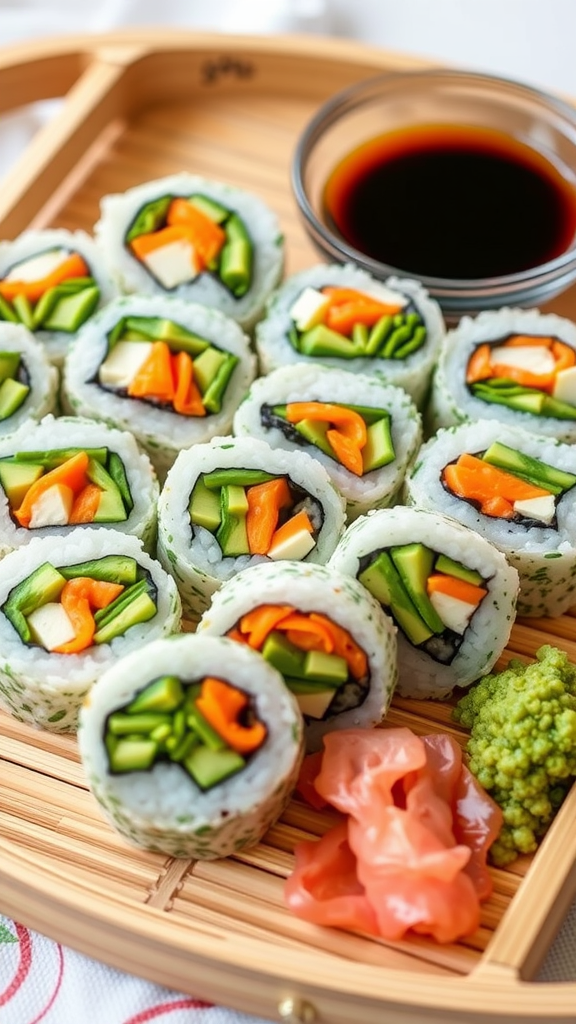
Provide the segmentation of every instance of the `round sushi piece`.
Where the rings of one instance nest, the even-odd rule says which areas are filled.
[[[330,265],[322,264],[293,275],[280,286],[269,302],[265,318],[256,326],[255,339],[262,374],[301,362],[325,365],[352,372],[372,375],[405,389],[419,407],[424,401],[445,329],[440,307],[417,281],[393,277],[382,283],[352,265]]]
[[[180,630],[181,604],[173,579],[144,551],[140,540],[105,528],[92,531],[76,530],[63,537],[34,538],[27,546],[8,553],[0,563],[0,704],[18,720],[55,732],[74,732],[80,705],[95,680],[122,655],[141,648],[147,642]]]
[[[574,444],[576,440],[576,324],[557,315],[528,309],[505,308],[480,313],[477,317],[463,317],[458,326],[448,332],[440,351],[426,414],[428,433],[469,420],[494,419],[507,426],[512,426]]]
[[[131,432],[148,452],[159,476],[162,480],[179,451],[230,431],[235,410],[255,376],[256,362],[247,337],[235,321],[214,310],[178,299],[147,296],[131,296],[117,298],[92,319],[79,334],[65,362],[63,382],[63,402],[67,411],[103,421]]]
[[[113,826],[133,845],[172,856],[207,860],[224,857],[256,844],[284,809],[295,786],[303,754],[303,721],[295,699],[284,685],[281,675],[257,653],[224,638],[186,634],[167,640],[157,640],[128,655],[105,672],[92,689],[81,710],[78,743],[90,789]]]
[[[60,366],[73,338],[81,326],[100,308],[118,294],[118,289],[109,271],[105,260],[92,237],[83,231],[69,231],[65,229],[49,229],[40,231],[26,231],[14,240],[0,242],[0,321],[24,324],[43,346],[50,361]]]
[[[375,596],[398,627],[399,692],[403,697],[440,698],[449,695],[456,686],[465,687],[490,670],[506,646],[514,620],[519,581],[517,570],[508,564],[503,554],[477,533],[444,514],[420,508],[398,506],[391,509],[378,510],[358,519],[348,527],[329,563],[330,567],[354,577]]]
[[[158,536],[157,555],[167,571],[173,574],[180,592],[185,619],[197,621],[217,589],[242,569],[265,561],[327,562],[345,526],[344,501],[324,469],[310,456],[303,452],[274,449],[259,439],[223,437],[181,452],[167,476],[158,505]]]
[[[43,347],[25,326],[0,319],[0,437],[18,430],[23,423],[41,419],[43,415],[52,412],[58,405],[59,372],[50,363]]]
[[[273,447],[289,451],[306,451],[322,464],[346,501],[347,518],[351,520],[373,508],[386,507],[394,503],[402,487],[406,470],[422,442],[421,416],[409,395],[402,389],[366,375],[308,363],[297,363],[292,366],[282,367],[255,381],[235,414],[232,430],[239,436],[261,437]]]
[[[323,735],[335,729],[377,726],[387,712],[397,679],[396,629],[375,598],[353,578],[327,566],[313,564],[268,562],[247,568],[225,584],[214,596],[198,627],[198,634],[229,636],[241,647],[246,645],[261,652],[262,656],[282,674],[288,687],[296,697],[304,718],[306,747],[309,752],[321,749]]]
[[[516,613],[524,616],[558,616],[576,602],[576,450],[573,446],[514,427],[507,427],[502,443],[502,424],[497,421],[483,420],[441,430],[422,447],[413,468],[406,478],[406,499],[410,504],[444,512],[483,536],[502,552],[519,573],[521,586]]]
[[[0,441],[0,553],[28,544],[35,537],[64,537],[77,530],[110,527],[121,533],[136,536],[143,541],[146,550],[152,551],[156,538],[156,511],[159,492],[158,479],[148,456],[140,450],[132,434],[109,427],[104,423],[79,417],[55,417],[49,413],[40,423],[24,424],[19,430]]]
[[[97,241],[123,291],[162,296],[170,294],[220,310],[249,330],[263,313],[265,302],[282,276],[284,260],[284,242],[276,215],[256,196],[228,184],[185,173],[181,173],[136,186],[123,193],[102,198],[100,218],[94,228]]]

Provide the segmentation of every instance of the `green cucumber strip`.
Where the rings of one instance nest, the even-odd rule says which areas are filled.
[[[211,490],[231,485],[237,486],[246,487],[270,481],[276,479],[276,475],[258,469],[226,468],[222,468],[202,475],[202,479],[205,486]]]
[[[139,567],[135,558],[125,555],[108,555],[97,559],[89,560],[71,565],[59,566],[58,571],[66,579],[86,576],[96,580],[119,583],[125,585],[133,584],[137,580]]]
[[[215,200],[202,194],[194,194],[188,197],[189,202],[216,223],[221,224],[230,216],[230,210],[223,206]]]
[[[368,329],[365,324],[358,322],[353,325],[351,337],[352,343],[357,347],[363,350],[364,354],[367,354],[368,334]]]
[[[141,340],[161,340],[166,342],[172,351],[185,351],[192,356],[198,355],[210,346],[210,342],[185,328],[181,325],[167,318],[128,316],[125,320],[125,332],[121,340],[128,340],[124,335],[132,332]]]
[[[426,624],[416,609],[388,553],[381,551],[371,565],[358,575],[359,581],[390,611],[410,641],[415,645],[421,644],[432,636],[433,632]]]
[[[15,296],[12,303],[13,308],[21,322],[30,330],[34,330],[34,326],[33,309],[31,303],[23,293]]]
[[[140,235],[151,233],[162,227],[165,221],[168,210],[173,198],[171,195],[163,196],[144,205],[137,214],[125,237],[125,242],[128,243]]]
[[[20,352],[0,351],[0,381],[7,379],[18,380],[18,374],[21,358]]]
[[[141,770],[145,771],[151,768],[158,753],[158,744],[150,738],[123,738],[108,747],[109,768],[112,773],[121,773]]]
[[[0,421],[4,421],[14,414],[22,405],[30,391],[29,386],[11,378],[5,378],[0,385]]]
[[[156,615],[158,606],[147,591],[129,602],[117,615],[104,625],[100,626],[94,635],[93,644],[109,643],[116,637],[125,633],[133,626],[148,621]]]
[[[5,320],[9,322],[17,323],[21,322],[17,314],[13,309],[9,302],[0,295],[0,320]]]
[[[220,498],[219,489],[210,489],[206,487],[202,475],[197,480],[190,495],[188,510],[191,523],[213,532],[217,530],[221,522]]]
[[[502,469],[509,471],[533,484],[547,489],[554,494],[559,494],[576,485],[576,475],[563,471],[499,442],[495,442],[482,454],[482,459],[490,464]]]
[[[124,336],[125,330],[126,318],[120,318],[109,333],[107,337],[108,343],[106,355],[104,358],[110,353],[117,341],[122,340]]]
[[[446,574],[470,583],[477,586],[481,586],[484,582],[482,575],[475,570],[470,568],[442,553],[437,556],[435,563],[435,572]]]
[[[390,549],[390,555],[407,592],[418,613],[428,627],[436,634],[441,635],[445,630],[445,625],[431,603],[426,590],[426,582],[432,570],[434,558],[434,552],[425,545],[417,542],[396,546]]]
[[[398,359],[403,359],[417,350],[422,347],[426,339],[426,328],[422,326],[416,329],[411,338],[403,345],[396,349],[393,358]]]
[[[297,348],[302,353],[309,356],[324,356],[351,359],[366,355],[365,350],[343,335],[329,328],[323,324],[319,324],[299,335]]]
[[[202,714],[195,704],[189,704],[187,709],[186,722],[189,728],[193,730],[210,750],[214,751],[218,751],[226,749],[227,745],[220,735],[217,733]]]
[[[49,315],[41,325],[43,330],[59,331],[73,334],[96,310],[100,297],[100,289],[97,285],[74,293],[66,294],[59,294],[57,303]]]
[[[31,643],[32,637],[26,618],[37,608],[44,604],[57,600],[65,584],[66,580],[62,573],[49,562],[45,562],[9,592],[8,597],[2,608],[4,613],[25,643]]]
[[[84,452],[88,455],[89,459],[93,459],[105,466],[108,456],[108,448],[103,447],[99,448],[78,448],[58,449],[39,451],[34,450],[30,451],[17,451],[12,458],[19,462],[31,462],[42,464],[48,471],[61,465],[80,452]]]
[[[134,504],[123,461],[117,452],[110,452],[108,458],[107,469],[110,476],[118,488],[122,497],[123,502],[128,512],[132,511]]]
[[[384,343],[393,327],[392,317],[388,314],[381,317],[372,328],[369,334],[366,349],[366,355],[374,356]]]
[[[383,467],[394,461],[395,453],[391,429],[391,418],[388,414],[367,426],[366,443],[362,450],[363,472],[367,473]]]
[[[238,299],[247,292],[251,284],[253,257],[253,246],[248,232],[243,222],[237,214],[232,213],[225,223],[226,240],[220,254],[219,276],[222,281]]]
[[[548,395],[545,395],[542,407],[542,415],[553,417],[558,419],[569,420],[576,419],[576,407],[567,403],[558,400]]]
[[[123,736],[135,733],[150,733],[160,725],[170,725],[172,720],[171,715],[157,712],[145,712],[138,714],[129,714],[118,711],[111,714],[107,720],[107,728],[114,736]]]
[[[146,579],[143,579],[129,586],[123,591],[108,605],[105,608],[99,609],[94,613],[94,619],[96,624],[99,628],[105,626],[119,614],[128,605],[134,600],[138,599],[143,593],[146,593],[148,588]]]
[[[140,691],[128,706],[124,709],[128,714],[153,711],[166,712],[171,712],[176,710],[184,700],[184,690],[181,682],[177,676],[161,676],[150,683]]]
[[[214,378],[205,391],[202,396],[202,402],[209,413],[216,413],[221,410],[223,397],[233,372],[236,366],[239,362],[239,357],[232,354],[228,354],[225,360],[220,366]]]
[[[411,326],[404,324],[401,326],[396,327],[386,340],[379,354],[381,358],[394,358],[397,350],[404,344],[410,340],[413,332]]]

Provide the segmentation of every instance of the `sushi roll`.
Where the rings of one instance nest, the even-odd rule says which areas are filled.
[[[247,336],[235,322],[217,311],[177,299],[146,296],[119,297],[93,318],[79,334],[65,362],[62,397],[66,411],[100,420],[132,432],[148,453],[161,480],[181,449],[208,441],[211,437],[230,432],[235,410],[255,376],[256,366]]]
[[[296,697],[305,721],[306,749],[313,752],[321,748],[323,735],[335,729],[377,726],[386,714],[397,679],[396,631],[392,621],[372,595],[354,579],[329,567],[312,564],[267,562],[245,569],[227,583],[216,593],[198,625],[198,634],[229,636],[241,647],[246,645],[261,652],[261,656],[282,674],[288,687]]]
[[[419,407],[424,401],[445,328],[440,308],[418,282],[391,276],[384,284],[352,265],[330,265],[322,264],[288,278],[278,289],[269,302],[265,318],[256,326],[255,341],[262,374],[297,363],[321,364],[356,373],[368,374],[405,389]]]
[[[73,732],[76,728],[80,705],[96,679],[121,656],[142,647],[147,642],[180,630],[181,604],[174,582],[156,561],[146,554],[139,539],[102,528],[91,532],[78,529],[64,537],[34,538],[26,547],[10,552],[0,563],[0,705],[19,720],[53,732]]]
[[[329,567],[355,578],[375,596],[398,627],[399,694],[404,697],[439,698],[448,696],[456,686],[465,687],[491,669],[507,644],[513,623],[519,582],[517,570],[508,564],[503,554],[477,533],[447,515],[419,508],[398,506],[391,509],[378,510],[358,519],[348,527],[329,563]]]
[[[104,258],[91,236],[82,231],[73,232],[63,229],[49,229],[41,231],[26,231],[14,240],[0,242],[0,321],[22,324],[32,332],[43,346],[50,361],[60,366],[73,338],[79,329],[96,311],[118,294],[118,289],[113,280]]]
[[[81,757],[90,789],[113,826],[133,845],[174,857],[209,860],[224,857],[256,844],[282,813],[295,786],[303,754],[303,722],[296,701],[284,685],[281,675],[257,653],[223,638],[188,634],[147,644],[140,652],[131,652],[104,673],[92,689],[81,710],[78,740]]]
[[[291,366],[282,367],[255,381],[235,414],[233,428],[235,435],[262,438],[273,447],[289,451],[305,451],[321,463],[346,501],[347,518],[351,520],[373,508],[393,505],[402,486],[405,473],[422,440],[421,416],[410,397],[403,389],[364,375],[313,364],[297,363]]]
[[[481,313],[476,318],[465,317],[447,335],[440,351],[426,416],[427,431],[432,434],[441,427],[453,426],[468,420],[494,419],[507,426],[516,426],[533,433],[546,435],[568,443],[576,442],[576,324],[555,314],[544,314],[535,309],[529,310],[506,308]]]
[[[0,320],[0,438],[15,431],[24,423],[39,419],[44,415],[55,410],[58,404],[59,372],[50,363],[43,347],[23,325]]]
[[[345,525],[344,501],[333,485],[326,471],[305,453],[275,450],[259,439],[223,437],[181,452],[167,476],[158,505],[158,557],[167,571],[173,574],[180,592],[185,618],[195,622],[208,606],[215,591],[241,569],[265,561],[327,562]]]
[[[405,496],[409,504],[445,512],[484,537],[500,550],[518,571],[521,585],[516,612],[523,616],[559,616],[576,602],[576,451],[573,446],[514,427],[507,427],[502,443],[502,424],[491,419],[441,430],[423,446],[412,469],[407,476]]]
[[[133,187],[124,193],[106,196],[102,199],[100,219],[95,226],[95,237],[124,292],[165,296],[169,294],[218,309],[249,331],[263,313],[265,302],[281,278],[284,261],[284,242],[276,215],[256,196],[228,184],[185,173],[181,173]]]
[[[133,435],[81,417],[55,417],[49,414],[39,423],[24,424],[19,430],[0,441],[0,554],[27,544],[32,538],[66,536],[78,529],[92,529],[105,526],[141,539],[147,551],[152,551],[156,538],[156,510],[159,493],[159,483],[148,456],[139,449]]]

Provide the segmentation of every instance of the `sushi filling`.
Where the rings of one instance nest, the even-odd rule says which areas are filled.
[[[40,646],[50,653],[78,654],[95,645],[109,643],[116,637],[124,635],[131,626],[151,620],[157,613],[157,589],[148,572],[140,567],[133,557],[111,555],[74,565],[56,567],[46,561],[11,590],[1,609],[27,646]]]
[[[400,360],[405,359],[423,346],[427,336],[426,326],[413,303],[402,294],[391,290],[381,299],[352,288],[326,286],[319,290],[311,287],[304,289],[289,311],[291,322],[288,337],[294,349],[303,355],[351,359],[359,357]]]
[[[6,496],[11,517],[18,526],[31,530],[53,526],[78,525],[121,522],[127,519],[134,505],[123,462],[120,456],[106,447],[88,449],[75,448],[38,451],[20,451],[11,456],[0,459],[0,484]]]
[[[498,442],[494,442],[485,452],[475,455],[462,453],[456,461],[445,466],[441,478],[443,486],[449,493],[469,503],[484,515],[530,526],[535,525],[557,528],[557,504],[561,497],[576,484],[576,475],[558,469]]]
[[[171,290],[191,282],[201,274],[210,272],[237,300],[245,295],[251,285],[253,269],[253,245],[245,224],[238,214],[205,195],[197,194],[189,197],[162,196],[141,208],[128,230],[125,240],[125,246],[162,288]]]
[[[576,353],[571,346],[554,337],[510,335],[499,340],[478,345],[470,356],[466,374],[466,383],[471,394],[484,402],[504,405],[508,408],[541,416],[563,419],[576,419]]]
[[[262,605],[243,616],[227,635],[236,641],[245,643],[262,654],[265,659],[282,674],[288,687],[294,695],[305,719],[325,720],[361,705],[367,696],[369,688],[369,673],[367,656],[348,631],[335,623],[326,615],[316,612],[304,613],[289,605]]]
[[[220,547],[223,557],[238,557],[244,555],[262,555],[274,560],[303,560],[316,546],[318,534],[323,524],[323,511],[319,502],[286,476],[278,476],[256,469],[226,468],[199,475],[190,496],[189,511],[192,529],[203,528],[213,534]]]
[[[149,317],[130,316],[120,319],[108,336],[107,353],[94,380],[104,389],[123,397],[137,399],[188,417],[201,417],[220,412],[227,388],[239,358],[233,354],[222,350],[210,342],[168,319]]]
[[[49,250],[15,263],[0,281],[0,320],[23,324],[31,331],[41,330],[74,333],[94,313],[100,298],[100,290],[84,258],[76,252],[60,248]]]
[[[176,676],[166,675],[153,680],[140,690],[131,702],[107,716],[104,729],[104,740],[108,756],[110,772],[114,774],[150,770],[158,762],[172,762],[181,766],[202,791],[211,789],[242,770],[251,758],[264,744],[267,734],[266,726],[256,715],[253,699],[241,689],[221,679],[207,676],[195,683],[187,683]]]
[[[24,402],[31,390],[28,370],[19,353],[12,351],[0,351],[0,421],[4,421],[17,412]]]
[[[419,542],[415,542],[374,551],[361,560],[358,579],[373,595],[393,618],[410,643],[441,664],[451,663],[463,641],[466,630],[487,592],[486,583],[481,574]]]
[[[302,446],[314,446],[357,477],[390,464],[396,458],[391,431],[391,415],[387,410],[369,407],[314,401],[304,401],[278,405],[263,404],[260,411],[262,425],[267,429],[278,428],[288,440]]]

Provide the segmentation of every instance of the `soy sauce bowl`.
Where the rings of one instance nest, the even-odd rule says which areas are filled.
[[[292,163],[292,187],[306,231],[320,254],[330,262],[357,264],[380,280],[394,274],[419,280],[439,303],[447,319],[505,306],[541,306],[576,282],[576,111],[568,104],[540,90],[504,78],[462,71],[435,69],[382,75],[352,86],[333,96],[321,107],[300,136]],[[428,175],[412,178],[404,173],[415,153],[426,149],[427,159],[445,155],[450,146],[461,155],[482,146],[489,163],[511,164],[513,173],[508,195],[499,196],[498,175],[491,177],[494,167],[472,173],[473,158],[452,164],[456,187],[444,189],[443,204],[426,207],[418,181],[427,183]],[[343,212],[328,208],[327,198],[348,196],[358,164],[388,163],[397,158],[395,186],[390,192],[377,176],[372,182],[372,206],[364,220],[351,209]],[[519,239],[506,261],[501,258],[511,239],[507,212],[514,205]],[[487,235],[486,225],[493,203],[502,216],[504,224],[495,219]],[[391,237],[401,238],[404,224],[409,244],[389,245]],[[435,263],[434,250],[444,249],[444,257]],[[379,232],[382,239],[381,253],[373,238]],[[371,235],[368,246],[363,242],[363,229]],[[447,243],[448,226],[455,233]],[[543,236],[535,239],[536,225]],[[482,249],[484,260],[474,258]]]

